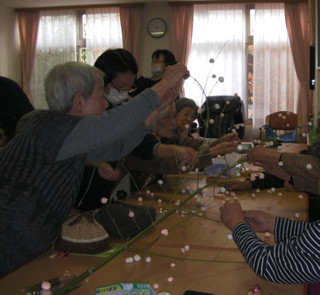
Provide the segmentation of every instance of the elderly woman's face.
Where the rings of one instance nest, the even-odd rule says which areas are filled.
[[[174,104],[173,104],[169,106],[167,111],[164,117],[160,118],[157,123],[156,128],[156,132],[160,137],[169,138],[173,137],[175,133],[176,129],[176,122],[175,118],[176,112]]]
[[[100,79],[96,81],[93,91],[88,99],[84,99],[82,102],[81,106],[81,111],[82,112],[77,115],[83,116],[90,115],[100,115],[107,109],[109,105],[107,101],[105,100],[104,95],[104,80]]]
[[[181,132],[185,131],[196,119],[196,109],[195,109],[191,107],[184,107],[176,116],[176,121],[177,129]]]

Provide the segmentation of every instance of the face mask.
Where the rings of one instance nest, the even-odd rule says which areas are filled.
[[[160,65],[154,64],[156,65],[151,65],[151,71],[153,75],[159,74],[163,72]]]
[[[109,87],[110,91],[108,95],[106,95],[107,101],[114,105],[116,105],[120,104],[126,100],[128,95],[128,91],[120,91],[120,92],[115,89],[116,88]]]

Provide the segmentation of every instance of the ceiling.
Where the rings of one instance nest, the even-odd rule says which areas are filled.
[[[14,8],[21,8],[44,7],[64,6],[85,5],[105,4],[122,3],[137,3],[142,2],[146,3],[157,2],[167,2],[171,0],[155,0],[157,1],[149,0],[94,0],[89,0],[91,1],[85,0],[0,0],[0,6],[2,6]]]

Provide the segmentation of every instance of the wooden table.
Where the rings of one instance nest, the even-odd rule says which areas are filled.
[[[219,208],[222,200],[214,197],[216,190],[216,184],[209,185],[199,194],[192,193],[207,184],[206,175],[192,175],[184,176],[174,175],[165,177],[163,185],[153,184],[147,188],[155,195],[147,194],[145,189],[142,193],[144,205],[155,207],[160,215],[173,213],[145,234],[117,256],[91,275],[75,289],[68,294],[82,295],[95,294],[96,287],[123,282],[148,282],[152,285],[156,283],[160,286],[156,291],[167,291],[175,295],[183,294],[187,290],[193,290],[211,293],[218,295],[247,295],[248,289],[258,284],[266,295],[270,294],[279,295],[285,294],[296,295],[306,294],[305,285],[283,285],[271,283],[258,278],[244,261],[234,242],[229,239],[230,232],[220,221]],[[0,281],[0,294],[23,294],[22,288],[62,275],[67,271],[77,276],[81,275],[88,269],[103,261],[104,257],[73,255],[69,258],[49,258],[54,251],[50,250],[1,280]],[[251,194],[256,191],[250,189],[236,193],[243,209],[260,209],[272,214],[302,220],[307,220],[307,195],[302,199],[298,197],[298,193],[286,192],[282,189],[278,189],[274,192],[261,191],[254,199]],[[126,263],[125,258],[132,257],[137,253],[142,257],[141,262]],[[138,195],[126,200],[130,203],[143,205],[137,201]],[[184,202],[187,198],[191,198],[176,211],[176,201]],[[268,243],[273,243],[273,237],[259,236]],[[168,229],[168,236],[161,235],[161,229]],[[191,247],[189,251],[180,251],[187,245]],[[145,262],[145,257],[151,257],[151,262]],[[172,282],[167,281],[169,277],[173,278]],[[171,267],[171,263],[175,263],[175,267]],[[221,198],[233,198],[229,196]]]
[[[298,153],[303,150],[306,150],[308,147],[309,146],[305,143],[282,143],[282,146],[280,150],[278,151],[280,152],[297,153]]]

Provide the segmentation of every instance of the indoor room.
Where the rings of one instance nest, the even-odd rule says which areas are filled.
[[[0,0],[0,83],[3,94],[0,118],[0,232],[3,271],[0,275],[0,294],[127,294],[126,289],[135,294],[209,295],[227,294],[320,294],[320,264],[311,258],[320,250],[319,228],[320,209],[319,106],[320,33],[318,0],[216,0],[209,1],[61,0]]]

